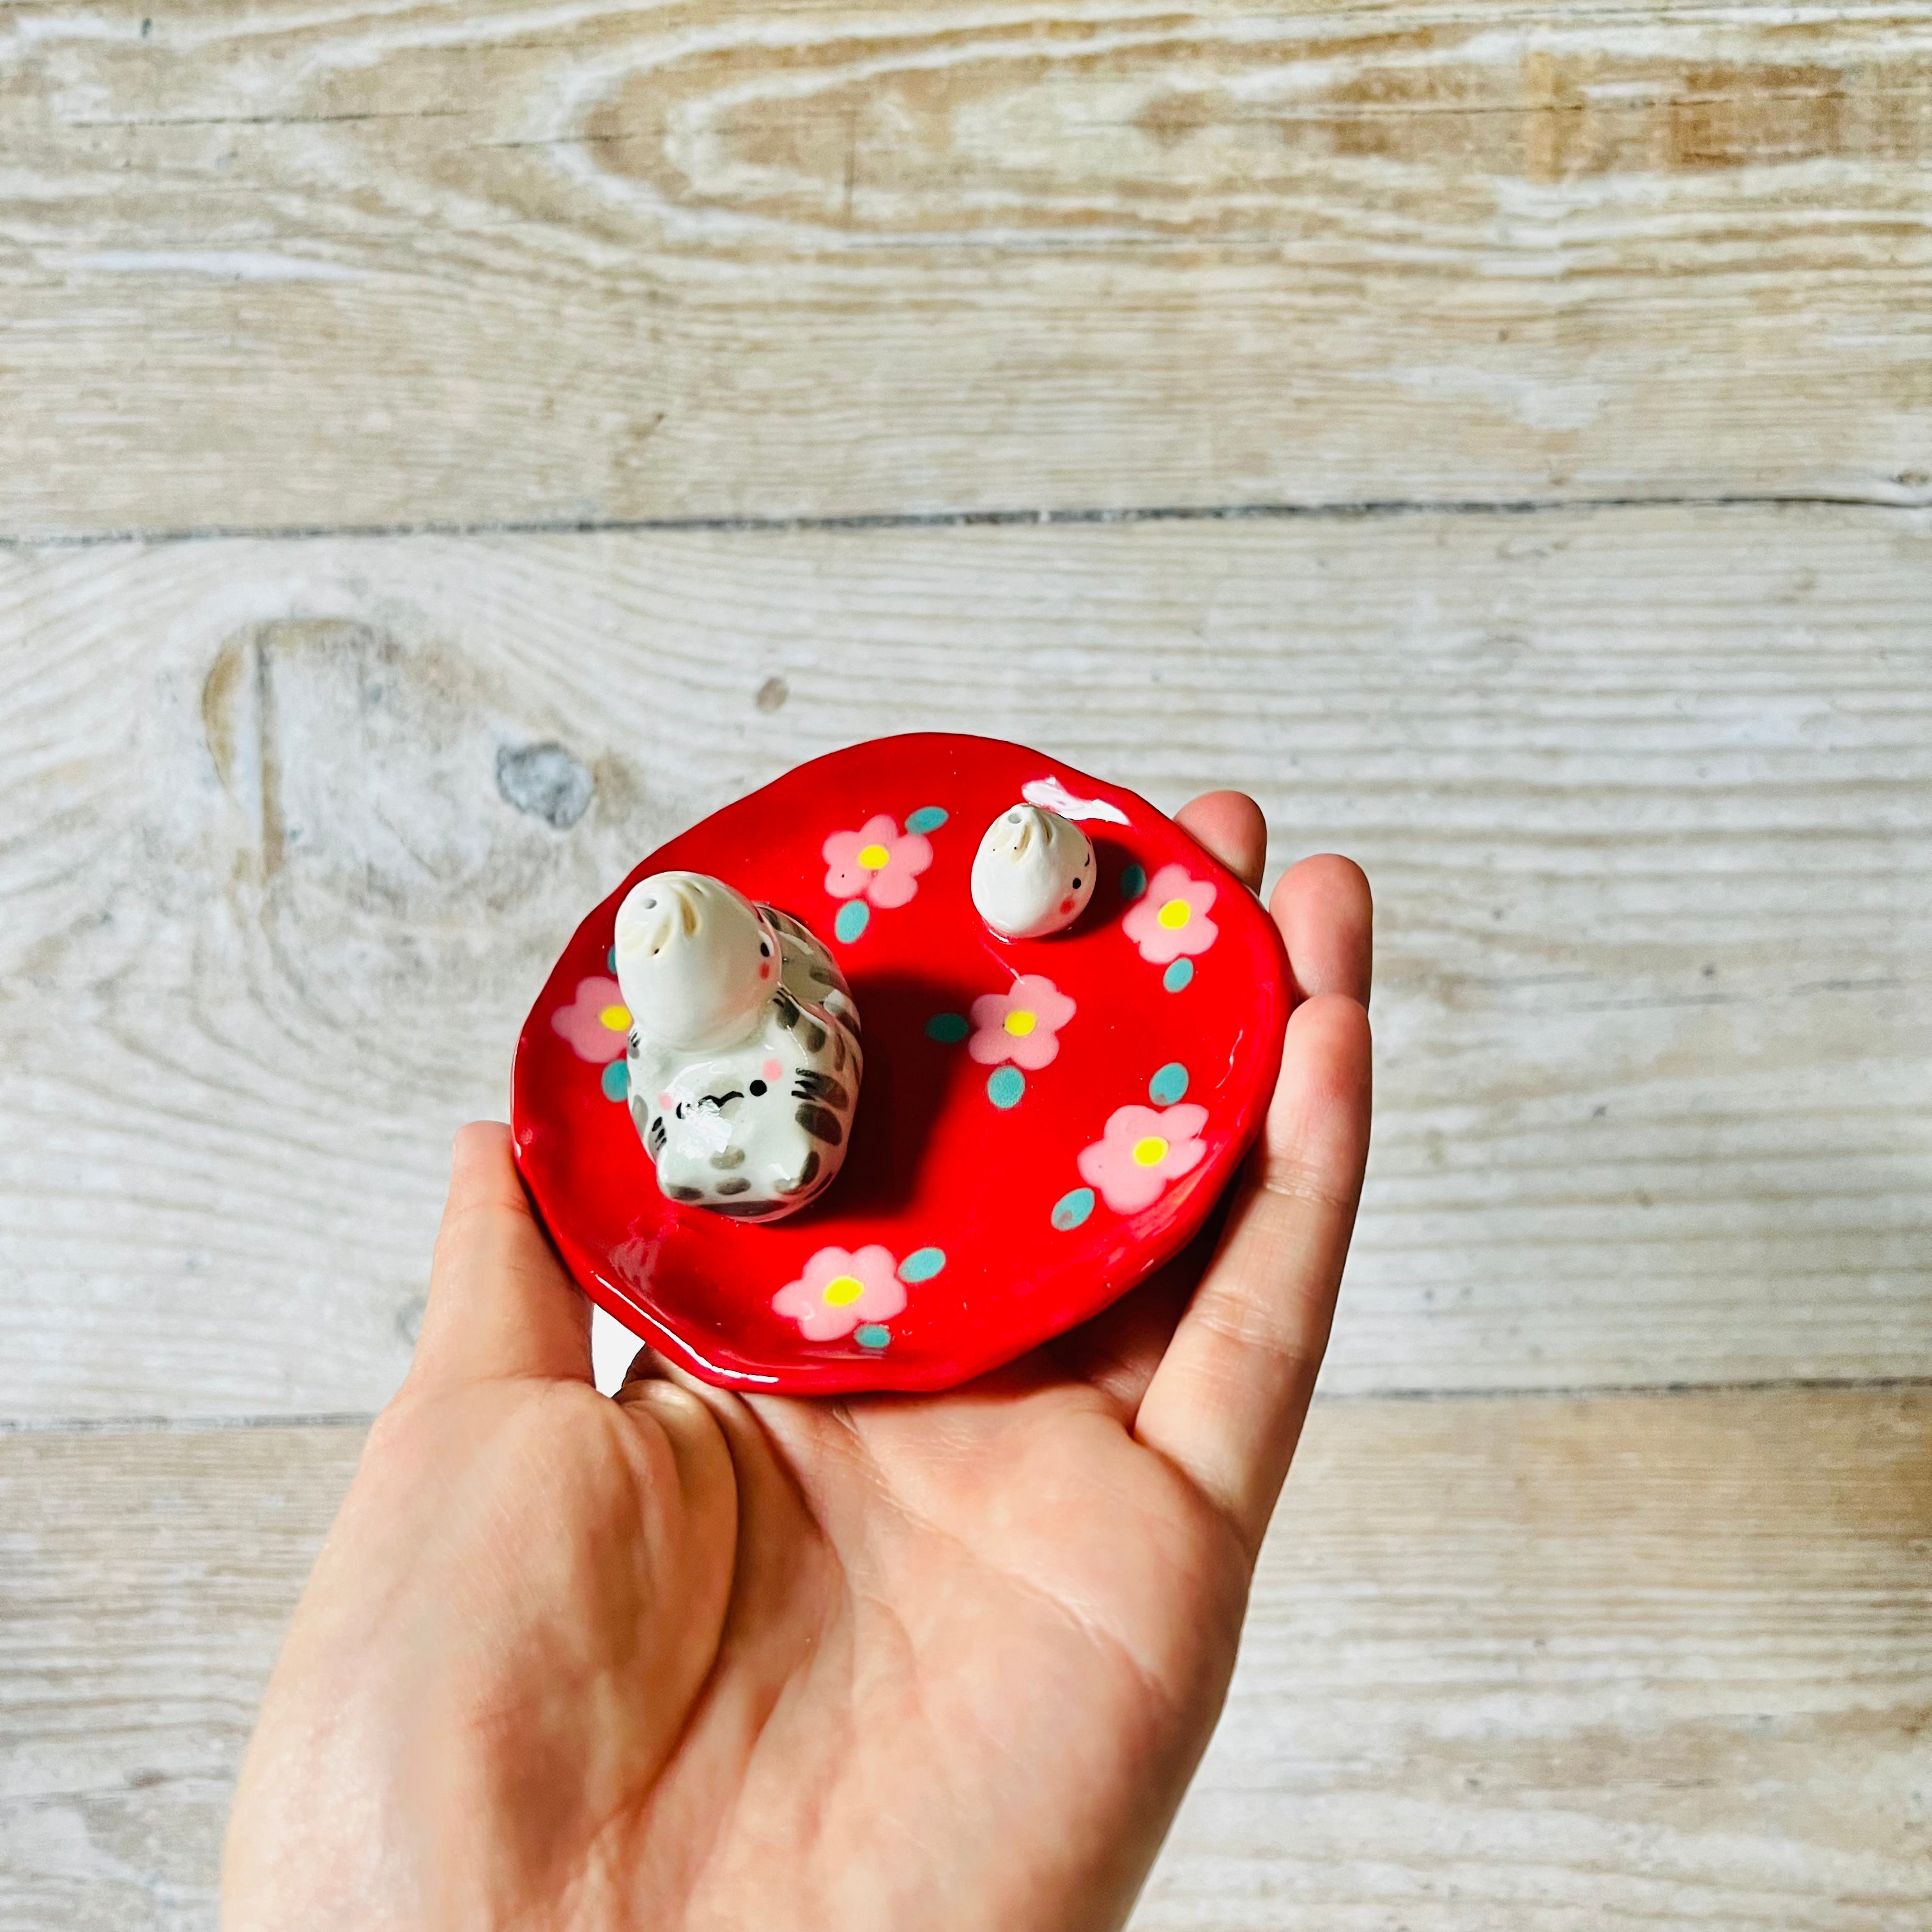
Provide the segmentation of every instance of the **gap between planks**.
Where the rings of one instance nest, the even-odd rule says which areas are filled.
[[[1597,496],[1448,499],[1395,498],[1309,502],[933,510],[922,512],[595,519],[540,518],[278,526],[233,524],[33,533],[0,532],[0,551],[83,550],[126,544],[164,546],[236,542],[717,533],[745,535],[1070,526],[1088,526],[1199,522],[1347,521],[1436,515],[1469,518],[1680,508],[1688,510],[1808,508],[1918,512],[1932,506],[1932,491],[1904,491],[1893,496],[1819,494],[1621,494]]]
[[[1469,1388],[1395,1388],[1316,1393],[1315,1407],[1378,1402],[1418,1403],[1694,1398],[1790,1394],[1907,1394],[1932,1388],[1932,1375],[1880,1376],[1766,1378],[1709,1383],[1679,1382],[1646,1384],[1579,1384]],[[0,1436],[97,1436],[368,1428],[380,1411],[263,1412],[166,1416],[157,1414],[0,1418]]]

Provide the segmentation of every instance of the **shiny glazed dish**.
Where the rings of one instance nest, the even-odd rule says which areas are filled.
[[[858,745],[808,764],[716,813],[644,859],[573,935],[524,1026],[515,1062],[512,1124],[525,1183],[567,1267],[592,1298],[674,1360],[720,1384],[802,1395],[945,1388],[999,1365],[1100,1311],[1174,1252],[1199,1226],[1257,1130],[1277,1071],[1291,995],[1286,958],[1276,927],[1244,886],[1145,800],[1016,745],[968,736],[920,734]],[[628,1017],[610,967],[616,908],[634,880],[671,868],[710,873],[806,923],[830,947],[849,980],[862,1024],[866,1072],[844,1170],[822,1198],[784,1221],[750,1226],[664,1199],[629,1116],[624,1059]],[[1041,939],[1003,940],[974,911],[968,880],[986,826],[1022,798],[1073,818],[1092,841],[1099,869],[1090,902],[1068,931]]]

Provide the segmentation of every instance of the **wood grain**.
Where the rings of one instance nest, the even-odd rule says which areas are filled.
[[[1136,1920],[1138,1930],[1591,1932],[1606,1923],[1717,1931],[1919,1932],[1932,1836],[1924,1781],[1932,1652],[1932,1397],[1816,1392],[1771,1396],[1319,1404],[1264,1559],[1229,1709]],[[0,1778],[0,1926],[80,1932],[208,1927],[226,1793],[278,1634],[360,1446],[357,1430],[263,1428],[223,1432],[0,1435],[0,1721],[9,1743]]]
[[[856,738],[937,722],[1013,737],[1140,788],[1167,808],[1220,783],[1250,788],[1269,813],[1274,865],[1328,847],[1360,856],[1379,892],[1378,1124],[1363,1221],[1327,1385],[1350,1392],[1922,1376],[1932,1342],[1932,796],[1931,520],[1920,512],[1755,508],[1066,527],[134,545],[0,558],[1,1216],[10,1286],[0,1303],[0,1418],[368,1412],[406,1361],[454,1126],[503,1107],[510,1053],[526,1008],[574,922],[661,838],[803,758]],[[595,781],[587,810],[563,830],[499,786],[499,754],[554,744]]]
[[[1318,1407],[1264,1557],[1229,1709],[1136,1922],[1138,1932],[1319,1928],[1324,1932],[1596,1932],[1606,1925],[1914,1932],[1924,1925],[1932,1843],[1926,1776],[1932,1676],[1932,1407],[1924,1394],[1776,1396]]]
[[[519,0],[219,0],[160,14],[118,0],[0,4],[0,1932],[206,1928],[227,1790],[283,1618],[413,1334],[451,1128],[498,1112],[523,1012],[575,918],[661,838],[814,752],[934,721],[1022,739],[1175,804],[1220,783],[1262,799],[1276,866],[1325,847],[1361,857],[1378,890],[1378,1142],[1327,1390],[1449,1396],[1321,1402],[1271,1542],[1228,1714],[1136,1918],[1137,1930],[1923,1932],[1932,1852],[1932,1396],[1924,1389],[1480,1400],[1454,1392],[1925,1377],[1932,1311],[1932,0],[1795,9],[1778,0],[1366,0],[1318,11],[1234,3]],[[1138,520],[920,528],[958,512],[1119,512]],[[314,541],[113,542],[219,530],[322,533]],[[277,1426],[124,1428],[139,1417],[282,1419]]]
[[[0,1906],[4,1932],[188,1932],[212,1928],[220,1841],[232,1785],[284,1624],[361,1450],[359,1428],[298,1431],[0,1435]]]
[[[464,6],[226,0],[158,14],[130,0],[47,0],[0,20],[0,533],[475,524],[1056,507],[1774,495],[1924,502],[1932,486],[1932,4],[1912,0],[1831,8],[1370,0],[1316,13],[1210,3],[1163,13],[1116,1],[622,5],[542,0]]]

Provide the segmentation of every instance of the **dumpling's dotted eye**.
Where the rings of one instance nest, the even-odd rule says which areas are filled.
[[[1072,880],[1071,890],[1076,891],[1080,889],[1082,884],[1082,880],[1079,877],[1076,877]]]
[[[749,1094],[754,1097],[762,1097],[767,1090],[766,1083],[761,1079],[754,1078],[749,1083]]]
[[[771,947],[769,941],[761,939],[760,946],[761,957],[770,958],[771,952]]]

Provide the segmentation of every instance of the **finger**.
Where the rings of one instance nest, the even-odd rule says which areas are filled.
[[[1232,1187],[1204,1228],[1178,1256],[1114,1306],[1051,1346],[1063,1372],[1094,1384],[1130,1422],[1178,1325],[1181,1312],[1219,1242],[1235,1188]],[[1304,861],[1282,876],[1274,896],[1272,910],[1292,949],[1292,967],[1300,994],[1336,990],[1366,1000],[1372,910],[1366,878],[1351,860],[1327,855]],[[1226,792],[1206,795],[1183,808],[1178,820],[1222,860],[1246,877],[1258,878],[1265,848],[1265,827],[1258,806],[1243,794]]]
[[[454,1142],[450,1190],[432,1263],[428,1302],[411,1372],[412,1381],[446,1383],[523,1376],[588,1380],[591,1374],[589,1305],[566,1274],[533,1214],[514,1163],[507,1126],[480,1121],[460,1129]]]
[[[1180,808],[1175,819],[1200,844],[1254,890],[1258,890],[1266,860],[1267,824],[1258,805],[1250,797],[1235,790],[1220,790],[1202,795]]]
[[[1270,909],[1285,938],[1298,997],[1337,992],[1366,1006],[1369,1001],[1372,959],[1372,901],[1366,877],[1354,862],[1336,854],[1322,854],[1304,860],[1284,873],[1271,895]]]
[[[668,1444],[675,1467],[676,1489],[700,1534],[733,1544],[736,1534],[737,1494],[732,1456],[726,1432],[713,1406],[691,1388],[678,1383],[646,1349],[634,1364],[613,1400],[648,1435],[655,1429]]]
[[[1093,1384],[1126,1426],[1131,1427],[1146,1390],[1196,1286],[1218,1246],[1232,1201],[1232,1191],[1226,1192],[1202,1226],[1175,1256],[1107,1309],[1046,1346],[1060,1374]]]
[[[1223,1238],[1148,1387],[1134,1424],[1136,1437],[1180,1467],[1234,1526],[1251,1552],[1258,1550],[1298,1437],[1328,1335],[1355,1213],[1367,1146],[1371,1050],[1366,1011],[1346,995],[1324,993],[1298,1006],[1287,1027],[1282,1072],[1249,1175],[1240,1186]]]
[[[1052,1345],[1064,1372],[1092,1383],[1132,1422],[1187,1303],[1219,1243],[1239,1181],[1229,1189],[1202,1229],[1173,1260],[1112,1306]],[[1372,903],[1366,878],[1352,862],[1332,854],[1306,860],[1286,873],[1276,885],[1271,908],[1290,949],[1292,970],[1300,996],[1335,991],[1366,1002],[1371,950]],[[1238,793],[1223,792],[1195,800],[1178,814],[1179,820],[1233,868],[1258,878],[1265,844],[1265,826],[1254,801]]]

